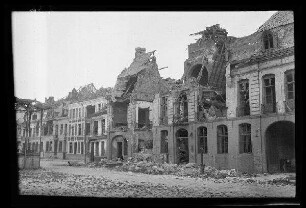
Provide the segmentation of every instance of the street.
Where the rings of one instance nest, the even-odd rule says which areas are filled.
[[[172,175],[152,175],[140,173],[126,172],[113,170],[101,167],[97,168],[83,166],[68,166],[67,161],[59,160],[49,160],[43,159],[41,162],[41,168],[36,170],[20,170],[20,179],[19,186],[21,195],[41,195],[64,196],[83,196],[106,197],[145,197],[151,198],[153,197],[170,198],[199,197],[205,198],[214,197],[295,197],[295,185],[288,183],[270,183],[274,179],[287,177],[291,174],[266,175],[262,175],[255,177],[227,177],[222,179],[206,178],[197,178],[183,177]]]

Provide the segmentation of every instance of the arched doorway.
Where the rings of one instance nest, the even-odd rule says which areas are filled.
[[[279,121],[272,124],[267,128],[266,133],[266,150],[267,168],[268,172],[272,173],[277,172],[294,172],[295,170],[295,127],[293,122],[287,121]]]
[[[113,138],[111,148],[111,158],[113,159],[120,158],[122,159],[128,155],[127,149],[128,151],[128,146],[127,139],[122,136],[117,136]]]
[[[199,81],[199,84],[203,85],[201,86],[206,86],[208,82],[208,72],[205,66],[204,66],[202,71],[202,75]],[[190,71],[190,77],[194,77],[196,78],[198,77],[202,67],[202,64],[198,64],[194,66],[193,66],[191,70]]]
[[[188,131],[185,129],[179,129],[176,134],[177,142],[176,141],[177,151],[177,162],[178,164],[183,163],[189,163],[189,157],[188,140]]]

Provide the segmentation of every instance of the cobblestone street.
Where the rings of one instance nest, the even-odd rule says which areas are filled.
[[[21,195],[41,195],[64,196],[83,196],[106,197],[166,197],[176,197],[180,198],[189,197],[200,197],[204,198],[209,197],[295,197],[295,184],[270,183],[274,179],[284,177],[281,175],[264,175],[250,178],[238,177],[228,177],[223,179],[178,177],[173,175],[151,175],[139,173],[126,172],[122,172],[104,168],[91,168],[84,166],[68,166],[67,161],[55,160],[41,160],[41,169],[35,170],[21,170],[19,187]]]

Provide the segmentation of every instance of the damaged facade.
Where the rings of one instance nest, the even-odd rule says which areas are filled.
[[[276,13],[254,33],[246,37],[238,38],[227,36],[226,30],[217,25],[207,28],[203,31],[196,34],[202,36],[197,42],[188,46],[188,58],[185,62],[184,67],[183,83],[175,84],[167,94],[160,93],[156,95],[154,100],[157,118],[153,126],[154,142],[154,152],[167,155],[171,163],[193,162],[200,163],[202,151],[205,164],[220,169],[235,169],[242,172],[268,172],[295,171],[294,136],[294,121],[295,117],[294,110],[295,91],[294,78],[294,33],[293,12],[283,11]]]
[[[146,49],[138,47],[135,52],[135,58],[129,67],[123,70],[117,78],[117,81],[113,91],[112,96],[109,102],[108,114],[109,122],[108,149],[108,159],[126,158],[146,147],[152,146],[153,140],[152,125],[155,114],[153,110],[153,102],[155,94],[160,92],[163,88],[162,79],[159,73],[158,68],[154,54],[155,51],[150,52],[146,52]]]
[[[293,12],[281,11],[276,13],[251,35],[239,38],[228,36],[228,32],[217,24],[195,34],[201,36],[198,40],[188,46],[188,57],[185,61],[183,75],[180,80],[164,79],[160,76],[154,52],[146,52],[146,48],[136,48],[135,57],[131,65],[119,74],[114,88],[100,91],[89,85],[78,90],[73,89],[66,99],[56,102],[52,98],[44,100],[54,106],[43,115],[42,156],[54,155],[64,159],[83,159],[85,151],[87,154],[87,162],[99,160],[104,157],[115,160],[118,158],[125,159],[145,148],[153,150],[153,154],[170,163],[201,163],[201,156],[205,164],[220,169],[235,169],[241,172],[278,172],[295,171],[295,137],[294,132],[295,120],[294,29]],[[39,124],[40,115],[32,119],[30,135],[32,143],[27,148],[37,150],[37,142],[41,132]],[[17,122],[20,147],[25,136],[24,123]]]

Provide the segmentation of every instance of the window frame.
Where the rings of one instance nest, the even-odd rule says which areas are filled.
[[[200,155],[203,151],[203,154],[207,154],[208,152],[207,134],[207,127],[203,126],[201,126],[197,128],[197,132],[198,148],[198,152]],[[201,142],[202,144],[201,140],[203,140],[203,150],[201,147]],[[199,133],[203,133],[203,135],[201,134]]]
[[[226,125],[222,124],[217,126],[217,154],[228,154],[228,129]]]
[[[242,123],[238,125],[239,129],[239,154],[252,154],[252,144],[251,127],[252,129],[251,124],[247,123]]]

